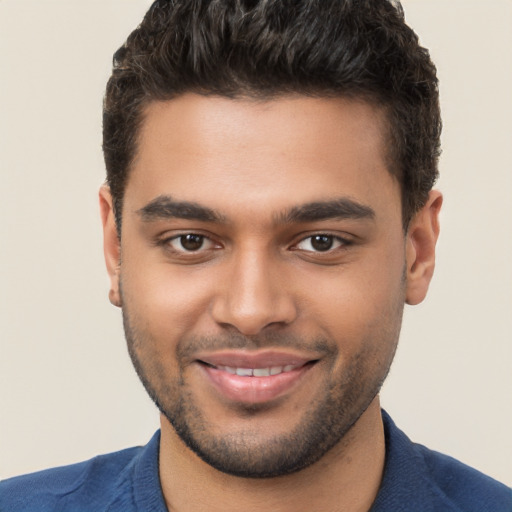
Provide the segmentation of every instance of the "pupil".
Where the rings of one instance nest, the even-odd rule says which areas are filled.
[[[331,236],[323,235],[317,235],[312,238],[311,243],[314,249],[318,251],[325,251],[330,250],[333,244],[333,239]]]
[[[190,235],[183,235],[180,240],[183,248],[190,251],[194,251],[200,249],[202,246],[204,237],[200,235],[188,234]]]

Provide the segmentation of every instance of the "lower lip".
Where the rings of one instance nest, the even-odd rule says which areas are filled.
[[[311,369],[313,365],[308,364],[294,370],[277,375],[265,377],[245,377],[234,375],[222,370],[202,364],[200,366],[214,386],[225,398],[232,401],[250,404],[257,404],[267,402],[276,399],[290,391],[297,386],[307,372]]]

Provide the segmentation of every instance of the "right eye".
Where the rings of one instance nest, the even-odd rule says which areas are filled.
[[[194,233],[185,233],[166,240],[166,244],[170,246],[174,251],[184,253],[195,253],[214,248],[215,246],[214,242],[208,238],[206,236]]]

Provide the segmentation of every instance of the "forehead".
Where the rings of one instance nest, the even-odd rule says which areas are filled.
[[[187,94],[169,101],[151,103],[146,109],[138,143],[138,150],[125,193],[125,202],[131,203],[131,208],[138,209],[160,195],[167,194],[182,200],[204,203],[220,211],[235,205],[242,206],[248,211],[255,201],[273,211],[306,202],[341,197],[351,197],[357,200],[399,202],[398,185],[388,170],[386,154],[386,124],[384,114],[379,108],[361,101],[338,98],[315,98],[300,96],[287,96],[265,101]]]

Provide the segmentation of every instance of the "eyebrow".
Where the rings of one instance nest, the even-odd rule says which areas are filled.
[[[375,211],[370,207],[357,202],[348,198],[341,198],[332,200],[312,202],[296,206],[278,216],[278,222],[283,223],[300,223],[311,222],[334,219],[368,219],[373,220],[375,217]]]
[[[295,206],[277,215],[275,221],[279,224],[304,223],[333,219],[374,219],[375,211],[370,207],[348,198],[341,198],[333,200],[318,201]],[[137,211],[144,222],[177,218],[181,219],[194,220],[205,222],[226,222],[226,218],[214,210],[194,202],[173,200],[171,196],[161,195]]]
[[[184,201],[176,201],[167,195],[161,195],[156,198],[146,205],[137,211],[143,221],[148,222],[175,218],[193,220],[208,222],[221,222],[226,221],[224,217],[215,211],[209,208],[194,202]]]

